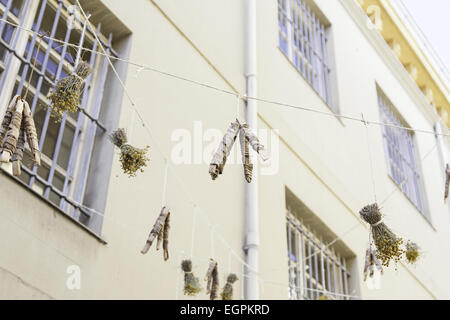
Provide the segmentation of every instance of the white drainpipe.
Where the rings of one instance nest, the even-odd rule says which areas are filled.
[[[247,215],[247,229],[244,249],[247,254],[247,276],[245,279],[245,299],[250,300],[255,300],[259,299],[259,288],[257,275],[259,263],[258,251],[259,243],[259,227],[258,194],[258,164],[255,152],[251,153],[253,168],[253,177],[251,183],[244,182],[246,187],[246,202],[245,206]],[[246,8],[245,42],[246,46],[245,59],[246,93],[248,97],[257,97],[256,76],[256,0],[245,0]],[[246,117],[249,127],[253,132],[257,133],[257,101],[249,98],[247,102]]]

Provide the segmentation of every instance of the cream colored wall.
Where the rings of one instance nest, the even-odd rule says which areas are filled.
[[[236,98],[148,71],[137,72],[137,68],[130,66],[126,83],[139,111],[150,126],[152,137],[133,118],[129,101],[124,97],[120,126],[132,129],[131,144],[138,146],[150,145],[150,165],[134,179],[121,174],[117,155],[115,156],[102,235],[107,244],[103,244],[76,224],[8,178],[0,175],[0,229],[0,298],[127,299],[182,299],[182,276],[178,268],[181,258],[190,254],[193,208],[190,201],[194,200],[204,212],[197,216],[193,258],[195,274],[202,279],[211,253],[210,228],[206,216],[241,258],[245,227],[244,184],[241,164],[227,164],[223,175],[212,183],[207,164],[170,166],[166,201],[171,209],[170,258],[166,263],[154,247],[144,256],[140,251],[161,207],[164,161],[158,149],[168,156],[174,143],[170,141],[173,130],[181,128],[193,130],[194,120],[202,121],[204,130],[214,128],[224,131],[235,116]],[[363,260],[367,242],[367,230],[358,217],[358,210],[373,199],[365,129],[361,124],[259,103],[259,124],[261,128],[278,129],[281,137],[279,148],[280,169],[278,175],[260,176],[260,274],[263,279],[260,290],[262,299],[286,299],[288,278],[286,253],[285,208],[285,185],[339,236],[358,223],[358,228],[342,238],[356,256],[352,265],[352,293],[367,299],[385,299],[450,298],[448,269],[450,262],[447,258],[450,222],[447,208],[442,202],[442,178],[437,150],[422,164],[432,223],[432,227],[399,191],[383,207],[387,222],[395,230],[419,243],[425,254],[416,267],[399,266],[397,271],[390,268],[383,277],[381,290],[369,291],[361,280]],[[110,10],[132,30],[131,60],[229,90],[245,91],[243,21],[243,1],[154,0],[184,34],[185,38],[149,0],[133,0],[133,6],[121,0],[103,0]],[[339,1],[317,0],[318,5],[331,22],[341,113],[359,116],[362,111],[367,119],[379,120],[375,81],[379,84],[411,126],[432,130],[432,125],[358,28]],[[260,97],[308,107],[329,110],[278,48],[277,7],[275,0],[257,1],[258,29],[258,91]],[[377,197],[382,200],[396,185],[388,178],[380,128],[370,125],[369,132]],[[222,286],[229,268],[230,251],[216,235],[213,244]],[[81,266],[81,290],[68,290],[66,268],[73,264]],[[417,133],[417,144],[422,156],[434,145],[434,136]],[[240,273],[241,265],[233,256],[230,270]],[[242,276],[235,286],[236,297],[242,297]],[[204,293],[198,298],[208,298]]]

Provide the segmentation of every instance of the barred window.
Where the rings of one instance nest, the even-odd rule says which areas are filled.
[[[19,178],[30,188],[47,200],[80,221],[89,217],[92,213],[79,206],[83,199],[95,136],[106,133],[106,129],[99,119],[102,111],[102,102],[106,79],[110,71],[106,56],[93,54],[86,50],[80,50],[57,41],[45,39],[41,40],[36,34],[24,30],[30,29],[41,34],[48,32],[50,37],[95,51],[100,48],[92,31],[82,17],[72,13],[69,2],[53,0],[0,0],[0,14],[5,19],[26,29],[14,27],[0,20],[1,41],[0,46],[0,88],[1,100],[0,110],[3,115],[7,105],[14,95],[24,93],[28,85],[28,81],[40,41],[40,47],[28,95],[26,99],[30,106],[36,126],[41,154],[41,166],[37,167],[33,165],[30,148],[26,146],[22,167],[22,174]],[[89,62],[94,71],[86,80],[79,107],[79,111],[73,114],[66,113],[58,124],[50,115],[48,93],[58,80],[73,72],[75,65],[82,60]],[[118,56],[112,47],[112,34],[103,35],[100,23],[96,31],[107,53],[113,56]]]
[[[288,254],[289,278],[289,299],[294,300],[307,300],[328,299],[339,300],[348,299],[349,289],[349,280],[350,274],[347,269],[347,263],[346,259],[336,252],[332,246],[325,243],[309,228],[302,223],[294,213],[292,209],[288,207],[287,214],[287,232]]]
[[[336,106],[331,103],[329,80],[330,69],[327,59],[327,40],[325,23],[319,19],[308,4],[303,0],[278,0],[279,47],[313,88],[334,112],[338,111]]]
[[[386,126],[382,126],[382,132],[389,175],[400,188],[407,197],[422,214],[425,214],[420,173],[416,159],[415,143],[414,139],[413,132],[407,130]],[[393,105],[382,91],[377,86],[378,96],[378,102],[382,123],[405,127],[409,127],[397,114]]]

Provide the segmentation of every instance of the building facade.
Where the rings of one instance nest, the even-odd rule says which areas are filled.
[[[0,115],[4,113],[12,97],[29,89],[27,99],[33,111],[43,160],[39,169],[33,166],[28,148],[25,152],[21,177],[12,177],[11,164],[1,164],[0,187],[0,299],[208,299],[204,289],[197,297],[184,296],[181,259],[192,258],[194,274],[203,282],[210,257],[218,262],[220,288],[225,284],[228,273],[235,272],[239,279],[234,285],[235,298],[248,298],[247,236],[249,199],[237,140],[222,175],[213,181],[208,173],[209,161],[227,128],[234,118],[245,119],[247,83],[246,1],[106,0],[80,1],[83,11],[68,0],[0,0]],[[257,190],[258,240],[257,297],[264,299],[450,299],[449,283],[450,211],[444,200],[445,166],[450,145],[448,125],[450,108],[448,77],[403,20],[402,13],[395,1],[377,0],[256,0],[256,78],[257,132],[271,157],[267,162],[258,161],[256,185]],[[421,257],[414,266],[403,262],[390,266],[378,280],[363,281],[363,267],[370,230],[357,214],[363,206],[378,201],[386,222],[396,233],[419,244]],[[94,72],[86,80],[79,111],[56,122],[48,108],[47,96],[55,81],[71,73],[80,59],[89,62]],[[119,163],[120,153],[108,139],[109,133],[119,127],[126,128],[130,144],[139,147],[150,146],[148,166],[134,178],[123,174]],[[153,246],[145,256],[140,252],[163,204],[169,206],[171,214],[168,262]],[[89,13],[89,24],[84,17],[83,12]],[[41,40],[37,33],[49,35]]]

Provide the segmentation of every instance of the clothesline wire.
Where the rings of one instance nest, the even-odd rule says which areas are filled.
[[[253,100],[269,104],[292,108],[324,115],[331,117],[335,117],[362,123],[361,118],[354,116],[336,113],[332,111],[323,111],[311,108],[266,99],[248,96],[235,91],[231,91],[198,81],[179,75],[160,70],[147,65],[134,62],[128,59],[113,56],[109,54],[88,48],[80,47],[80,45],[74,44],[48,36],[42,36],[44,38],[63,44],[77,48],[100,55],[106,56],[109,60],[109,64],[112,65],[111,59],[129,64],[140,68],[139,71],[146,70],[154,72],[178,79],[187,82],[224,93],[226,94],[233,95],[245,101],[248,100]],[[370,120],[365,120],[365,123],[380,126],[390,127],[413,132],[426,133],[441,136],[450,137],[450,134],[444,133],[436,133],[435,131],[408,127]],[[34,34],[40,35],[40,33],[4,19],[0,18],[1,21],[28,32]],[[131,97],[127,89],[125,92],[133,107],[135,103]],[[139,112],[135,110],[144,126],[145,126],[143,119]],[[113,70],[118,78],[119,82],[123,83],[116,71]],[[93,34],[98,37],[95,32]],[[100,41],[100,48],[102,45]]]

